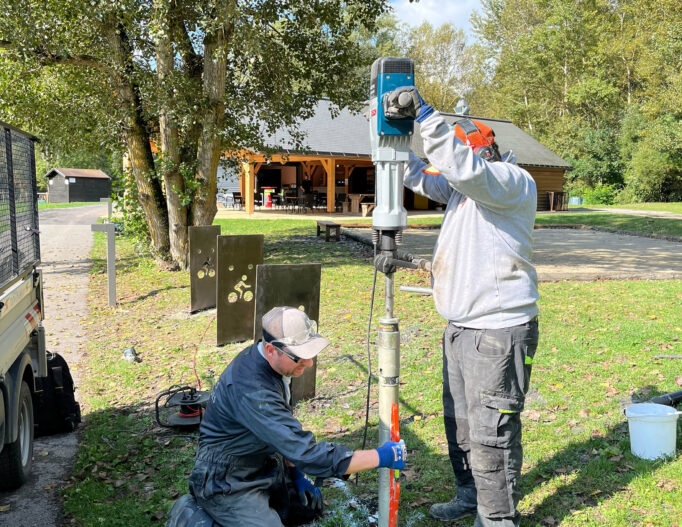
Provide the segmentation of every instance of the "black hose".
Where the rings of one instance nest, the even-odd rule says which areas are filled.
[[[366,446],[367,433],[368,427],[368,419],[370,402],[371,380],[372,374],[371,361],[370,342],[372,318],[377,276],[378,271],[375,266],[370,303],[370,307],[368,321],[366,342],[367,342],[366,348],[367,352],[368,370],[367,389],[366,398],[365,419],[363,435],[362,450],[364,450]],[[374,243],[374,257],[376,258],[377,247]],[[355,482],[357,485],[358,479],[358,475],[356,472]]]

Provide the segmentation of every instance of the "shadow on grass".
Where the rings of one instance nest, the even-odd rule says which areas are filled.
[[[169,286],[153,290],[146,293],[130,300],[124,300],[118,301],[122,305],[133,305],[155,296],[163,292],[171,290],[176,290],[187,289],[190,287],[186,285],[179,286]]]
[[[127,271],[139,269],[140,256],[133,254],[125,257],[116,257],[116,272],[127,272]],[[92,264],[91,272],[94,274],[101,274],[106,273],[107,265],[106,257],[102,258],[93,257],[91,260]]]

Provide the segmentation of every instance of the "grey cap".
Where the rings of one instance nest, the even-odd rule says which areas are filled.
[[[288,351],[303,359],[312,359],[331,343],[317,333],[317,324],[309,319],[305,312],[293,307],[284,306],[273,308],[262,317],[262,325],[265,341],[286,346]]]

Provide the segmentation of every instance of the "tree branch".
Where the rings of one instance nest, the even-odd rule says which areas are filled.
[[[14,42],[5,40],[0,40],[0,49],[5,49],[24,53],[28,52],[42,65],[64,65],[80,67],[87,67],[95,69],[118,76],[118,73],[108,64],[93,56],[84,54],[72,55],[68,55],[53,53],[44,48],[39,48],[31,49],[18,47]]]
[[[184,22],[183,9],[175,0],[171,7],[171,12],[169,18],[169,23],[174,34],[183,61],[187,68],[188,74],[195,79],[200,80],[203,72],[203,66],[202,57],[195,50],[188,31]]]

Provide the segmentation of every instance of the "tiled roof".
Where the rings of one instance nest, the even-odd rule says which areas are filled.
[[[314,116],[301,122],[299,130],[305,134],[305,152],[312,154],[357,157],[370,157],[368,121],[362,113],[352,113],[346,108],[342,109],[336,117],[332,117],[330,100],[321,98],[316,108]],[[509,121],[468,116],[483,121],[495,131],[498,144],[502,153],[510,149],[514,151],[519,165],[559,168],[570,170],[571,165],[546,147]],[[291,135],[285,130],[281,130],[269,138],[268,145],[290,153],[294,153],[295,143]],[[418,157],[425,157],[418,125],[415,126],[415,134],[412,141],[412,149]],[[464,116],[453,114],[441,113],[449,123],[454,123]]]
[[[112,179],[101,170],[95,169],[62,168],[52,168],[46,175],[47,178],[52,177],[58,173],[67,178],[79,178],[102,179]]]

